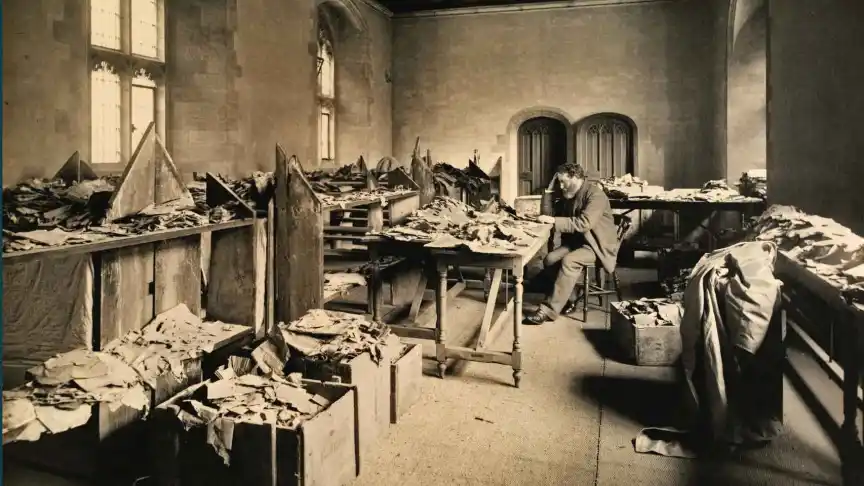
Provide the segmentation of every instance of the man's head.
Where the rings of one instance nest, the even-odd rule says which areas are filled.
[[[565,163],[557,168],[557,179],[563,192],[572,194],[581,189],[586,179],[585,169],[581,165],[574,163]]]

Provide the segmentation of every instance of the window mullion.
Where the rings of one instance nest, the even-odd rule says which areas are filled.
[[[124,164],[128,163],[134,153],[136,147],[132,147],[132,80],[133,76],[128,67],[124,67],[120,72],[121,78],[121,128],[121,162]]]
[[[132,0],[121,0],[121,52],[127,55],[131,55],[132,51],[132,17],[131,13],[132,7]]]

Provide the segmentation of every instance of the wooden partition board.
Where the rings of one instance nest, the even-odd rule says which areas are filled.
[[[310,309],[319,308],[323,300],[323,223],[321,202],[304,176],[296,157],[288,159],[281,147],[276,147],[276,193],[274,267],[276,274],[276,302],[275,317],[278,322],[286,322],[300,318]]]
[[[413,158],[411,164],[411,178],[418,186],[420,193],[420,203],[421,207],[430,203],[435,197],[434,177],[431,170],[427,165],[417,158]]]
[[[267,234],[268,219],[260,218],[255,220],[253,226],[217,232],[212,234],[211,245],[210,275],[207,290],[207,313],[209,318],[237,324],[247,325],[253,328],[256,336],[263,336],[266,330],[266,312],[265,305],[268,239]]]

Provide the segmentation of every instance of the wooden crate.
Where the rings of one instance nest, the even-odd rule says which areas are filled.
[[[143,446],[143,411],[124,406],[112,411],[108,404],[93,404],[91,417],[84,425],[58,434],[43,435],[38,441],[9,443],[3,446],[4,459],[9,459],[42,470],[65,476],[95,480],[100,484],[119,484],[115,480],[141,474]]]
[[[390,403],[390,420],[392,424],[396,424],[401,416],[405,414],[420,398],[420,381],[422,377],[422,347],[417,344],[410,344],[401,355],[395,356],[390,368],[391,374]]]
[[[623,315],[620,310],[620,303],[614,302],[612,306],[611,320],[611,330],[628,358],[640,366],[673,366],[681,355],[682,345],[679,326],[659,326],[641,327]]]
[[[177,395],[155,410],[150,421],[151,457],[154,483],[160,486],[227,486],[232,485],[255,486],[341,486],[353,480],[357,474],[357,438],[355,424],[356,388],[348,385],[304,380],[308,391],[323,396],[332,402],[329,406],[294,430],[268,425],[238,423],[222,418],[218,427],[233,429],[230,465],[226,466],[211,445],[207,444],[207,427],[202,427],[186,430],[173,413],[165,408],[192,394],[205,383],[194,386]]]
[[[359,441],[359,471],[374,452],[374,448],[378,439],[390,427],[390,364],[394,353],[390,347],[384,347],[384,356],[380,364],[376,364],[367,352],[350,360],[334,364],[305,361],[298,366],[306,379],[324,381],[336,381],[356,386],[357,392],[357,426]]]

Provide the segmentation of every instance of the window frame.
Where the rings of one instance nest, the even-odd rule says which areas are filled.
[[[144,71],[154,83],[154,119],[156,132],[166,145],[166,95],[165,77],[166,73],[165,52],[165,0],[156,0],[157,12],[157,58],[132,53],[132,2],[141,0],[120,0],[120,50],[100,46],[92,43],[92,37],[88,37],[90,52],[90,80],[89,91],[92,99],[92,73],[104,62],[111,66],[120,78],[121,93],[120,106],[120,163],[93,161],[94,148],[92,139],[93,119],[92,102],[90,115],[91,123],[90,161],[97,173],[109,173],[122,171],[133,155],[136,147],[132,145],[132,90],[137,73]],[[88,31],[92,33],[92,3],[88,1]]]
[[[336,131],[336,105],[337,95],[335,69],[335,54],[334,37],[328,28],[319,25],[318,52],[316,59],[316,66],[318,70],[316,80],[316,88],[318,115],[318,157],[321,163],[333,163],[336,159],[336,143],[335,139]],[[322,130],[325,111],[329,118],[328,155],[321,149],[324,144]],[[324,79],[324,65],[329,66],[328,79]],[[329,85],[329,93],[325,94],[324,85]]]

